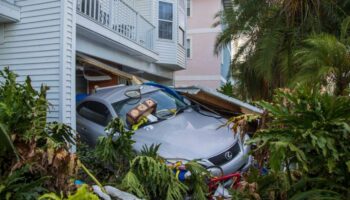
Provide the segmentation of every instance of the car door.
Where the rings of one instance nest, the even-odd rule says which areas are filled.
[[[92,146],[94,146],[100,136],[105,136],[106,134],[104,130],[108,123],[111,121],[112,117],[111,113],[107,107],[103,104],[99,102],[95,101],[87,101],[78,106],[77,112],[78,114],[77,117],[77,130],[81,137],[81,140]]]

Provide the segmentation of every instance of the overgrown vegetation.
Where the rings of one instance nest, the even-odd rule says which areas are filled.
[[[31,81],[29,77],[21,84],[16,82],[16,75],[6,68],[0,72],[0,78],[1,82],[0,87],[0,139],[1,143],[0,150],[0,196],[10,199],[36,199],[41,192],[46,191],[51,191],[66,192],[72,189],[71,179],[75,174],[77,170],[77,157],[69,152],[71,145],[74,144],[73,136],[73,132],[70,127],[57,123],[47,123],[46,116],[49,104],[46,98],[47,87],[42,86],[38,92],[32,88]]]
[[[186,194],[187,188],[183,183],[176,179],[172,170],[163,162],[161,162],[151,157],[143,156],[137,156],[130,164],[130,169],[129,171],[123,180],[122,187],[128,191],[135,194],[140,198],[153,199],[178,200],[183,199]]]
[[[350,193],[349,177],[350,171],[349,165],[350,109],[349,87],[350,81],[349,37],[350,11],[350,1],[302,0],[263,1],[247,0],[231,0],[232,5],[217,15],[219,21],[214,25],[225,24],[227,28],[217,37],[216,52],[233,40],[240,40],[241,44],[236,55],[232,61],[231,72],[235,81],[233,93],[236,97],[249,100],[264,100],[257,104],[267,111],[260,120],[261,130],[256,133],[250,143],[257,145],[254,154],[259,170],[251,169],[246,178],[248,188],[233,192],[242,199],[350,199]],[[246,115],[233,118],[229,121],[234,123],[234,127],[244,130],[251,119],[255,120],[258,116]]]
[[[207,187],[205,183],[205,178],[210,176],[204,168],[195,162],[190,162],[186,164],[186,168],[194,175],[187,182],[183,183],[177,179],[174,173],[175,168],[167,165],[165,160],[157,154],[161,144],[148,146],[144,146],[142,151],[138,156],[132,149],[132,145],[134,142],[131,137],[134,133],[125,129],[122,120],[116,118],[110,122],[106,129],[108,136],[100,138],[100,139],[96,147],[94,158],[102,158],[105,167],[109,168],[110,172],[114,172],[112,176],[119,177],[108,184],[117,185],[124,190],[134,194],[139,197],[145,199],[182,200],[189,193],[199,200],[205,200],[207,193]],[[116,133],[118,136],[116,139]],[[132,160],[129,162],[125,161]]]
[[[268,112],[269,121],[264,128],[258,131],[250,143],[259,145],[255,151],[255,157],[260,165],[259,167],[269,169],[269,174],[261,176],[258,171],[251,170],[250,175],[246,180],[251,183],[257,183],[258,187],[257,192],[262,199],[308,199],[311,197],[315,199],[350,199],[350,184],[349,186],[350,166],[350,98],[342,96],[335,96],[319,90],[303,86],[299,86],[293,90],[285,89],[277,90],[271,103],[263,101],[258,103],[261,106]]]
[[[79,188],[78,188],[75,194],[69,194],[67,198],[66,199],[62,193],[61,194],[59,197],[57,194],[53,193],[45,194],[40,197],[39,200],[99,200],[98,196],[89,191],[89,189],[87,185],[83,185]]]

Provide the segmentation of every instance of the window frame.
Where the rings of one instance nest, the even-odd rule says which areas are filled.
[[[183,47],[185,47],[187,38],[186,39],[186,34],[184,29],[180,26],[179,25],[178,34],[178,44],[182,46]],[[180,35],[181,35],[182,41],[181,43],[180,39]]]
[[[90,100],[92,101],[86,101],[80,104],[78,108],[77,109],[77,113],[82,117],[87,120],[96,124],[100,126],[106,127],[112,118],[112,113],[108,107],[104,104],[100,102]],[[87,116],[83,114],[81,114],[81,109],[84,107],[90,110],[95,113],[100,115],[104,117],[106,122],[101,123],[97,120],[94,120],[94,118],[90,116],[92,115]],[[100,104],[100,106],[104,106],[107,112],[109,113],[106,113],[98,112],[98,110],[94,110],[90,108],[89,109],[89,104],[92,104],[90,103]]]
[[[186,0],[186,16],[188,17],[192,17],[193,8],[193,4],[191,3],[194,1],[190,0]]]
[[[174,13],[175,15],[174,8],[174,4],[171,2],[166,1],[162,0],[164,1],[159,1],[158,4],[158,39],[168,41],[173,41],[174,39]],[[162,38],[160,35],[160,22],[166,22],[171,23],[171,39],[167,38]],[[171,20],[165,19],[161,19],[160,16],[160,7],[162,3],[171,5],[172,18]]]
[[[186,0],[180,0],[178,10],[177,25],[178,23],[177,36],[177,41],[180,46],[184,48],[185,48],[186,44],[186,23],[187,19],[186,12]],[[181,3],[182,1],[184,5],[182,6],[181,7]]]
[[[193,57],[193,50],[192,45],[193,41],[192,37],[187,37],[186,40],[186,49],[185,47],[186,51],[186,58],[188,59],[192,59]]]

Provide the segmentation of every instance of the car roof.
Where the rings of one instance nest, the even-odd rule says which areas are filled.
[[[121,86],[107,88],[103,88],[99,90],[95,93],[86,98],[86,100],[90,100],[95,99],[93,100],[100,99],[101,99],[110,103],[113,103],[121,101],[126,99],[130,97],[125,96],[125,92],[129,90],[133,90],[138,89],[140,88],[141,94],[143,94],[158,90],[160,90],[159,88],[151,86],[144,85],[140,85],[124,86],[125,85]]]

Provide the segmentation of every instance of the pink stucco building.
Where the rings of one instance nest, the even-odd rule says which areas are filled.
[[[215,16],[222,8],[222,0],[187,0],[187,28],[188,26],[187,35],[187,65],[186,69],[175,73],[175,86],[182,86],[197,85],[206,86],[212,88],[218,88],[223,83],[225,83],[228,76],[228,69],[231,58],[230,47],[225,48],[219,55],[214,55],[214,46],[217,35],[222,31],[222,27],[213,27],[214,22],[216,21]]]

